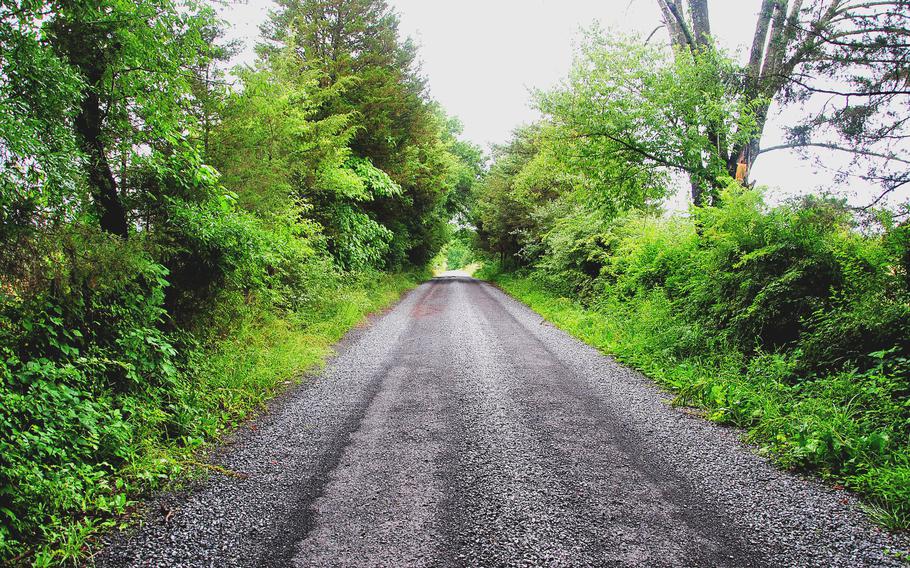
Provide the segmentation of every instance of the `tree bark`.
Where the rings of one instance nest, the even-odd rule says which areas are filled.
[[[770,38],[761,71],[761,77],[767,79],[773,77],[776,73],[781,64],[786,53],[787,45],[785,30],[787,20],[788,0],[775,0],[771,23]]]
[[[128,237],[128,224],[125,210],[117,190],[117,186],[102,141],[102,118],[99,97],[90,86],[80,106],[80,111],[75,120],[75,125],[80,141],[81,148],[88,160],[86,165],[88,181],[92,189],[92,196],[100,215],[100,226],[102,230],[124,238]]]
[[[703,47],[710,46],[712,37],[709,17],[708,0],[690,0],[689,3],[691,16],[693,24],[693,34],[696,45]]]
[[[695,207],[702,207],[704,204],[704,196],[702,187],[697,177],[690,174],[690,183],[692,202]]]
[[[665,24],[670,31],[671,41],[674,46],[691,55],[695,55],[698,50],[710,47],[712,42],[708,5],[708,0],[689,0],[689,11],[692,21],[692,27],[687,23],[682,0],[658,0],[658,4],[662,11]],[[717,183],[713,180],[706,180],[699,176],[689,173],[692,203],[697,207],[713,204],[717,187]],[[717,132],[707,132],[710,141],[720,150],[720,138]],[[705,185],[709,186],[710,192],[705,192]]]
[[[751,48],[748,66],[749,80],[751,89],[757,89],[759,79],[771,20],[777,0],[763,0],[759,15]]]
[[[760,13],[749,63],[749,83],[746,95],[751,98],[764,97],[766,102],[755,110],[756,133],[743,148],[735,149],[728,163],[734,173],[740,158],[744,159],[749,172],[761,152],[761,138],[770,108],[770,102],[778,93],[793,69],[786,62],[786,55],[794,36],[794,29],[797,24],[803,0],[794,0],[792,7],[787,0],[765,0]],[[759,42],[759,38],[762,34],[770,37]],[[770,35],[767,31],[770,23]],[[744,182],[748,183],[748,175]]]
[[[746,96],[753,99],[761,97],[771,101],[784,83],[780,75],[789,73],[785,59],[793,34],[791,29],[796,23],[803,0],[795,0],[791,9],[789,0],[763,0],[759,12],[747,67]],[[711,31],[709,17],[708,0],[689,0],[688,5],[691,22],[691,32],[685,18],[681,0],[658,0],[666,24],[671,31],[671,42],[678,47],[688,47],[690,51],[711,45]],[[708,133],[709,138],[716,143],[721,158],[726,161],[728,173],[734,178],[741,162],[747,164],[744,182],[748,183],[748,173],[760,152],[760,140],[770,107],[769,102],[756,109],[757,132],[752,140],[735,146],[729,150],[722,148],[716,135]],[[705,202],[704,190],[694,178],[692,184],[692,198],[694,204],[699,205]]]
[[[662,12],[664,22],[670,33],[672,46],[679,48],[685,48],[689,47],[689,43],[685,33],[684,23],[677,15],[681,15],[678,5],[675,0],[658,0],[658,4]]]
[[[100,229],[124,238],[128,238],[129,230],[126,210],[122,202],[106,151],[103,136],[104,117],[100,96],[106,65],[104,54],[97,34],[79,21],[79,15],[70,19],[62,18],[56,22],[55,30],[56,47],[83,76],[86,86],[74,124],[80,147],[87,159],[85,168],[93,202],[99,214]]]

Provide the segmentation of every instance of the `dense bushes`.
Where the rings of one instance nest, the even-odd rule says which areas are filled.
[[[477,256],[472,244],[474,233],[464,228],[459,228],[454,230],[445,247],[441,250],[436,263],[439,267],[448,270],[457,270],[465,267],[475,262]]]
[[[243,221],[244,214],[218,215],[204,207],[184,206],[187,216],[167,230],[168,240],[179,240],[180,248],[169,242],[164,259],[153,252],[164,244],[139,238],[127,242],[85,224],[70,225],[31,241],[36,260],[14,277],[5,277],[0,313],[0,338],[2,370],[0,413],[4,434],[0,439],[0,482],[4,520],[0,534],[0,549],[7,558],[43,530],[44,538],[62,544],[65,517],[74,512],[80,516],[122,512],[126,503],[123,466],[135,467],[143,475],[158,475],[161,468],[140,463],[148,447],[171,444],[186,445],[198,434],[201,408],[191,401],[190,338],[175,328],[164,298],[172,287],[172,272],[161,263],[166,262],[179,272],[191,263],[206,264],[204,295],[198,286],[182,286],[180,296],[212,296],[211,286],[254,293],[264,285],[228,286],[224,280],[243,281],[241,273],[265,262],[262,248],[246,246],[258,236]],[[140,480],[129,479],[131,489]]]
[[[575,249],[591,242],[583,252],[590,263],[602,258],[595,278],[621,300],[635,300],[661,289],[685,318],[698,326],[698,335],[733,346],[746,353],[800,346],[807,371],[863,359],[870,352],[898,345],[906,349],[907,325],[906,292],[898,259],[886,244],[892,237],[880,226],[866,228],[879,234],[863,235],[841,203],[834,201],[811,202],[765,208],[759,192],[733,189],[722,195],[721,207],[697,209],[691,221],[665,220],[634,215],[616,220],[601,234],[580,240],[573,234],[565,242]],[[558,236],[569,229],[558,223],[547,237],[550,272],[562,280],[562,268],[555,261],[564,256]],[[570,264],[564,267],[567,272],[576,268]]]
[[[146,399],[158,398],[174,387],[177,376],[176,351],[170,338],[161,330],[166,314],[163,307],[167,270],[135,246],[89,228],[71,226],[65,234],[49,236],[42,251],[44,263],[29,274],[29,288],[17,287],[15,282],[4,282],[10,289],[3,295],[1,327],[3,352],[3,395],[0,403],[4,434],[0,442],[0,484],[4,489],[2,503],[5,520],[0,540],[5,557],[21,546],[21,541],[65,511],[99,510],[111,513],[124,504],[110,484],[110,470],[129,456],[135,426],[149,417],[134,414],[153,407]]]
[[[127,242],[88,226],[69,226],[41,243],[40,263],[22,281],[5,280],[0,312],[0,421],[5,435],[0,436],[0,510],[5,518],[0,531],[0,551],[7,559],[40,544],[27,559],[40,564],[80,555],[87,536],[127,510],[137,492],[154,488],[193,466],[192,451],[259,406],[270,394],[324,356],[329,346],[368,311],[384,305],[414,280],[371,272],[357,274],[340,272],[316,236],[307,237],[303,229],[282,225],[267,230],[260,221],[240,211],[227,213],[185,204],[168,230],[166,243],[136,238]],[[175,287],[169,280],[182,269],[194,281]]]
[[[635,365],[678,392],[678,401],[707,408],[709,418],[749,429],[748,437],[786,466],[817,470],[865,494],[879,519],[892,527],[907,527],[910,516],[910,462],[910,295],[902,262],[903,250],[893,245],[904,229],[875,221],[859,227],[840,201],[810,199],[768,208],[759,192],[734,185],[721,194],[718,207],[696,209],[691,217],[664,217],[633,213],[610,221],[590,222],[595,210],[561,219],[546,233],[544,251],[529,273],[494,277],[507,289],[577,335]]]

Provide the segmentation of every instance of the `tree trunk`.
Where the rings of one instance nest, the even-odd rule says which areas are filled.
[[[658,4],[662,12],[664,22],[668,29],[671,39],[671,44],[677,48],[684,48],[690,46],[685,32],[684,21],[680,18],[681,14],[679,7],[675,0],[658,0]]]
[[[791,8],[790,0],[763,0],[758,15],[747,67],[747,77],[745,83],[745,95],[752,99],[762,97],[770,101],[777,94],[784,82],[780,75],[789,75],[792,69],[785,69],[784,59],[793,36],[793,28],[797,23],[803,0],[794,0]],[[708,0],[689,0],[688,4],[691,26],[687,23],[684,13],[682,0],[656,0],[662,11],[664,22],[670,31],[671,43],[678,48],[686,48],[693,53],[697,48],[711,46],[711,32],[709,19]],[[756,110],[757,129],[752,139],[731,149],[729,155],[714,132],[707,133],[726,162],[728,173],[735,178],[740,163],[746,164],[744,182],[748,184],[748,174],[760,152],[760,142],[770,105],[766,104]],[[692,203],[698,206],[706,202],[704,190],[693,176],[692,181]],[[710,180],[711,187],[715,188],[717,184]]]
[[[707,0],[689,0],[690,13],[693,21],[691,28],[685,19],[683,0],[657,0],[662,12],[664,22],[670,32],[671,42],[675,47],[690,55],[694,55],[699,49],[709,47],[712,43]],[[709,202],[708,205],[713,204],[713,194],[705,196],[703,180],[695,174],[689,174],[692,202],[695,207],[705,206],[706,196]],[[715,132],[707,132],[708,137],[717,148],[719,141],[719,135]],[[709,183],[712,189],[717,189],[714,181],[710,179]]]
[[[695,207],[702,207],[704,204],[703,194],[703,190],[699,181],[695,176],[690,174],[690,183],[692,202]]]
[[[116,183],[108,160],[102,140],[100,100],[96,92],[90,86],[80,106],[80,112],[75,119],[75,125],[80,141],[81,148],[88,160],[86,165],[88,180],[92,190],[92,196],[100,215],[100,226],[102,230],[124,238],[128,237],[128,225],[125,209],[118,194]]]
[[[760,75],[771,19],[778,0],[764,0],[760,10],[751,48],[748,66],[749,82],[748,88],[755,90],[758,88],[758,80]]]
[[[689,4],[693,25],[693,34],[696,45],[703,47],[711,46],[712,38],[709,17],[708,0],[690,0]]]
[[[129,231],[126,210],[121,200],[111,166],[106,153],[103,138],[103,116],[100,97],[106,66],[103,42],[98,33],[80,20],[81,14],[71,15],[56,20],[54,28],[55,48],[63,54],[72,66],[82,74],[86,87],[74,124],[80,147],[87,159],[85,167],[92,198],[100,217],[100,229],[126,239]]]
[[[803,0],[795,0],[791,6],[789,0],[763,0],[755,30],[747,71],[746,96],[752,99],[762,97],[769,101],[776,96],[792,69],[785,69],[784,61],[793,36],[793,29],[797,24]],[[746,176],[743,182],[749,183],[748,175],[761,151],[760,142],[770,107],[770,101],[765,103],[755,110],[756,130],[755,134],[749,142],[734,149],[728,161],[728,169],[734,178],[739,161],[746,164]]]

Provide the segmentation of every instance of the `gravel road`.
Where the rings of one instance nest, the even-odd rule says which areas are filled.
[[[879,566],[902,565],[888,550],[906,550],[907,543],[868,524],[851,495],[777,470],[738,441],[738,431],[717,426],[669,405],[669,398],[640,375],[543,322],[539,316],[490,285],[463,276],[448,276],[421,285],[387,313],[348,335],[325,370],[279,399],[268,414],[241,429],[215,456],[215,462],[243,476],[214,476],[191,490],[159,497],[141,528],[115,538],[95,560],[99,566],[265,566]]]

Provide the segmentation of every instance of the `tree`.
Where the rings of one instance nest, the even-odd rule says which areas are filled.
[[[82,164],[102,229],[124,238],[128,236],[130,224],[125,197],[127,193],[127,165],[143,146],[160,149],[181,138],[192,123],[184,108],[192,95],[192,70],[210,57],[210,47],[202,30],[212,27],[213,11],[193,2],[179,4],[173,0],[105,1],[75,0],[56,4],[45,27],[51,47],[76,73],[84,85],[73,120],[73,128],[84,159]],[[121,171],[116,174],[113,159],[118,154],[121,161]]]
[[[225,64],[239,52],[241,44],[239,39],[228,41],[224,38],[225,30],[214,22],[201,29],[202,39],[209,47],[208,57],[200,58],[193,67],[192,96],[192,105],[189,110],[198,124],[199,135],[202,155],[205,160],[209,159],[212,132],[217,126],[233,85],[225,69]]]
[[[443,142],[446,146],[448,152],[458,160],[454,174],[455,182],[447,197],[446,206],[447,213],[453,218],[466,219],[470,214],[472,199],[472,189],[483,177],[485,157],[482,148],[475,144],[458,138],[463,130],[463,125],[456,117],[445,117],[445,130],[443,134]]]
[[[851,163],[836,172],[841,179],[854,174],[882,185],[882,193],[872,204],[910,181],[910,142],[910,122],[907,117],[910,107],[910,0],[762,0],[740,91],[747,100],[761,101],[755,108],[756,128],[749,138],[735,145],[724,156],[730,176],[735,176],[740,163],[750,169],[761,153],[783,149],[822,149],[852,155]],[[714,48],[707,0],[657,0],[672,43],[679,53],[692,55]],[[761,139],[772,102],[783,105],[812,102],[816,110],[799,123],[788,128],[789,140],[785,144],[762,148]]]
[[[0,60],[0,248],[0,271],[10,275],[22,250],[21,239],[72,214],[78,191],[76,180],[78,165],[74,158],[77,144],[70,127],[75,107],[81,92],[82,84],[78,76],[42,39],[42,27],[51,10],[46,2],[21,2],[17,0],[0,0],[0,53],[5,54]]]
[[[665,50],[643,44],[635,38],[607,36],[596,30],[587,34],[568,78],[558,88],[536,94],[537,106],[553,123],[553,147],[561,156],[564,170],[576,173],[590,195],[611,215],[634,208],[644,208],[665,197],[668,171],[682,172],[690,176],[693,202],[696,206],[712,203],[728,172],[727,156],[739,146],[749,141],[755,129],[755,102],[742,95],[736,83],[736,67],[727,57],[713,49],[697,50],[690,56],[669,59]]]
[[[473,218],[481,248],[499,256],[501,262],[506,263],[521,261],[520,254],[525,244],[524,237],[534,225],[533,212],[543,201],[554,196],[548,192],[543,194],[538,191],[540,184],[516,185],[516,179],[541,152],[540,125],[517,128],[508,144],[494,146],[492,152],[493,164],[474,191],[475,199]]]
[[[300,73],[297,55],[291,50],[284,50],[280,57],[273,57],[254,68],[241,68],[236,70],[241,88],[227,99],[212,137],[211,150],[212,163],[221,172],[224,185],[237,193],[240,206],[265,218],[282,215],[285,210],[302,200],[309,201],[311,206],[317,192],[353,193],[345,187],[347,178],[339,171],[350,156],[348,144],[353,134],[350,115],[334,115],[321,119],[317,116],[325,97],[338,96],[320,88],[318,73]]]
[[[407,263],[422,265],[430,260],[445,242],[451,212],[447,207],[449,191],[458,183],[459,160],[452,154],[453,147],[447,140],[448,120],[429,99],[416,62],[416,48],[411,40],[401,40],[398,33],[398,17],[384,0],[282,0],[262,30],[269,41],[258,48],[264,58],[274,58],[281,50],[290,48],[300,56],[300,68],[318,74],[321,87],[337,89],[339,96],[324,98],[316,119],[337,115],[350,115],[354,134],[349,146],[355,157],[365,159],[388,176],[403,192],[376,196],[360,205],[370,218],[392,231],[392,240],[388,243],[387,266],[392,267]]]
[[[307,67],[322,72],[322,86],[330,86],[340,82],[345,85],[344,95],[325,108],[325,114],[358,113],[359,128],[352,143],[352,149],[360,155],[370,157],[378,167],[391,171],[401,167],[402,150],[426,129],[430,112],[426,103],[426,84],[416,65],[416,46],[409,40],[402,41],[398,34],[398,17],[384,0],[279,0],[278,8],[263,27],[263,35],[271,41],[260,46],[260,54],[273,54],[283,45],[294,45]]]
[[[353,136],[352,113],[319,118],[320,110],[327,99],[340,96],[339,87],[320,87],[318,71],[300,71],[300,58],[293,49],[287,48],[258,63],[258,67],[238,70],[243,89],[227,99],[222,122],[214,132],[212,148],[214,163],[223,174],[222,182],[237,193],[239,204],[266,219],[283,221],[290,211],[309,218],[327,239],[328,248],[342,267],[351,270],[384,267],[392,233],[367,213],[366,206],[376,199],[401,197],[402,188],[365,158],[354,157],[348,145]]]

